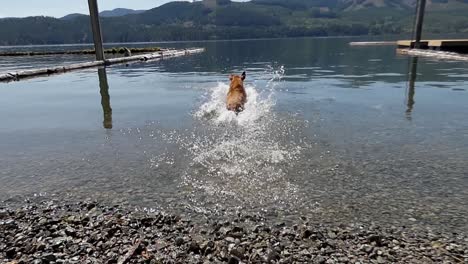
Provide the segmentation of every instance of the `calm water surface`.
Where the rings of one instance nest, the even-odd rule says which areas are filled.
[[[239,212],[258,213],[273,221],[290,221],[306,214],[312,221],[335,223],[373,222],[391,225],[407,225],[463,232],[468,232],[468,72],[467,63],[418,58],[416,68],[411,65],[416,61],[396,54],[394,47],[350,47],[347,39],[300,39],[164,44],[171,47],[204,46],[207,52],[190,57],[88,70],[9,83],[0,83],[0,199],[13,202],[40,197],[76,200],[89,198],[143,208],[163,209],[193,216],[195,220],[207,217],[228,217]],[[246,84],[249,100],[246,111],[237,116],[224,110],[224,99],[228,86],[228,73],[238,73],[247,70]],[[67,56],[59,58],[37,57],[31,62],[18,58],[1,58],[0,71],[85,60],[90,57]]]

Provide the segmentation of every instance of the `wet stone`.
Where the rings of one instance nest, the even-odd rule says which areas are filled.
[[[192,241],[189,246],[188,248],[188,252],[192,252],[196,254],[199,254],[200,252],[200,247],[198,243],[194,241]]]
[[[56,260],[56,256],[54,254],[48,253],[50,254],[46,254],[42,256],[42,261],[46,263],[54,262]]]
[[[6,250],[5,253],[6,257],[10,259],[13,259],[16,255],[17,249],[15,248],[10,248]]]
[[[26,263],[116,263],[128,253],[134,252],[127,263],[302,263],[425,263],[429,260],[435,263],[454,263],[449,254],[440,254],[441,249],[455,256],[465,256],[468,251],[467,244],[468,240],[464,234],[437,234],[397,227],[388,228],[379,226],[347,225],[332,226],[303,223],[276,225],[264,222],[262,218],[249,217],[245,222],[242,218],[226,221],[211,221],[196,223],[163,213],[149,214],[145,212],[126,211],[120,207],[117,213],[114,207],[108,207],[96,203],[92,209],[94,213],[90,215],[86,204],[76,205],[53,201],[46,204],[37,204],[35,209],[28,206],[21,207],[17,214],[8,215],[9,224],[14,223],[15,228],[8,228],[2,219],[0,242],[0,263],[9,263],[15,259]],[[73,213],[74,219],[69,218]]]
[[[304,230],[301,236],[303,239],[306,239],[310,237],[313,233],[311,230],[307,229],[305,230]]]
[[[238,258],[234,257],[230,257],[228,261],[228,264],[239,264],[240,262]]]
[[[241,247],[237,247],[239,248],[234,248],[230,250],[230,254],[233,256],[237,257],[237,258],[242,260],[243,258],[244,260],[245,254],[245,250]]]
[[[184,238],[180,237],[177,237],[175,240],[175,244],[176,246],[180,246],[184,244],[185,240],[184,242]]]

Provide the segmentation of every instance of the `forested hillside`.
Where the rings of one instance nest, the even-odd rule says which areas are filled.
[[[228,0],[205,0],[196,2],[172,2],[141,13],[101,17],[105,42],[161,41],[182,40],[230,39],[249,38],[317,36],[395,34],[411,32],[416,0],[253,0],[249,2],[232,2]],[[88,16],[73,14],[61,19],[48,17],[8,18],[0,19],[0,45],[81,43],[91,43],[92,39]],[[468,0],[429,0],[424,31],[434,33],[453,33],[468,32]]]

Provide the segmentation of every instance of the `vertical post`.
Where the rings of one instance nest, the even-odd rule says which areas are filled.
[[[415,39],[414,48],[420,48],[421,44],[421,40],[423,24],[424,16],[425,12],[426,0],[418,0],[417,9],[416,19],[415,28]]]
[[[88,0],[89,9],[90,13],[91,24],[93,35],[94,44],[95,48],[96,60],[100,61],[105,59],[104,56],[103,43],[102,39],[102,35],[99,18],[99,14],[97,0]]]

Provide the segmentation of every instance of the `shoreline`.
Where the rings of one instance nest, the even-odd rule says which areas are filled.
[[[251,38],[223,39],[214,39],[192,40],[185,40],[151,41],[119,42],[107,42],[103,43],[103,46],[128,45],[139,45],[162,44],[176,44],[199,43],[228,42],[260,41],[271,40],[303,39],[335,39],[352,38],[367,37],[367,39],[385,38],[390,38],[395,41],[406,35],[393,35],[389,34],[387,35],[347,35],[325,36],[307,36],[291,37]],[[45,47],[71,47],[76,46],[91,47],[95,44],[91,43],[65,43],[61,44],[31,44],[9,45],[0,45],[0,49],[15,48]]]
[[[158,211],[138,211],[118,206],[108,206],[92,201],[77,202],[51,201],[31,202],[15,208],[0,202],[0,263],[167,263],[466,263],[468,259],[468,238],[463,234],[433,233],[429,231],[418,231],[402,227],[384,227],[373,225],[336,224],[319,225],[310,223],[303,216],[302,221],[289,225],[284,223],[268,224],[261,217],[241,214],[229,221],[209,219],[204,223],[196,223],[183,217]]]

